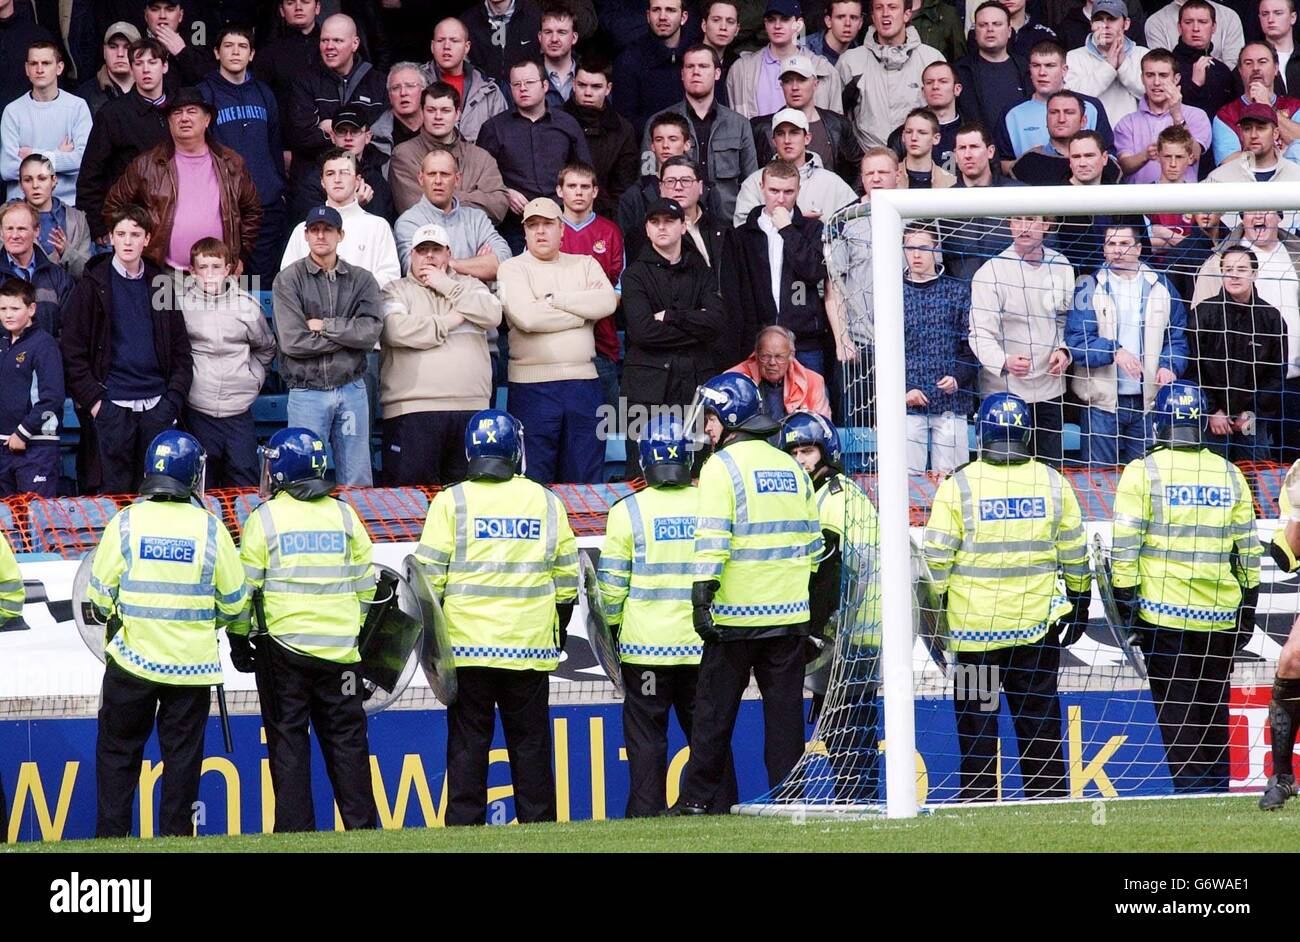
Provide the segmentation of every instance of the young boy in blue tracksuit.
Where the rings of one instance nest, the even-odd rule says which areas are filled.
[[[0,434],[5,440],[0,452],[0,498],[29,493],[44,497],[57,496],[59,458],[59,436],[65,396],[62,359],[58,342],[44,329],[35,324],[36,306],[35,290],[31,284],[19,278],[11,277],[0,283],[0,326],[4,329],[0,344]]]

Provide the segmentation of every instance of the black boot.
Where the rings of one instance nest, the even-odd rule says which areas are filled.
[[[1266,811],[1280,810],[1288,799],[1294,797],[1297,793],[1294,777],[1289,776],[1272,776],[1265,791],[1259,801],[1259,809]]]

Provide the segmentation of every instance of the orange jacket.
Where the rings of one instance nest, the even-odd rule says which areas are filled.
[[[787,414],[801,410],[813,412],[831,418],[831,410],[824,379],[821,375],[805,367],[795,359],[790,360],[783,386],[784,402]],[[757,384],[761,384],[762,379],[756,355],[751,354],[749,358],[728,370],[746,375]]]

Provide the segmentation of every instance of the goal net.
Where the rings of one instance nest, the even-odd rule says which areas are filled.
[[[826,221],[827,308],[846,322],[854,357],[838,364],[836,418],[845,448],[845,471],[861,486],[846,502],[840,603],[824,662],[809,665],[815,723],[806,753],[785,781],[740,811],[755,814],[877,813],[909,817],[920,807],[956,803],[1196,795],[1260,789],[1270,773],[1267,706],[1277,656],[1296,613],[1294,581],[1268,557],[1282,480],[1300,452],[1300,234],[1293,235],[1300,186],[1268,183],[883,191]],[[982,402],[1009,391],[1020,401],[995,400],[994,430],[982,448],[976,421]],[[1196,382],[1205,401],[1177,394],[1167,422],[1157,421],[1157,395]]]

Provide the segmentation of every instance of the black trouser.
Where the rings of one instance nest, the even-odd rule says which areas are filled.
[[[263,213],[257,240],[251,249],[250,262],[245,276],[259,278],[256,289],[250,285],[249,290],[271,291],[273,280],[279,272],[288,232],[288,209],[283,194],[278,201],[262,205]]]
[[[359,664],[346,665],[297,654],[272,641],[258,647],[257,657],[270,656],[279,717],[272,721],[263,710],[275,803],[275,833],[316,830],[316,819],[312,795],[310,727],[315,731],[343,824],[349,830],[375,827],[377,817],[372,786],[366,721]],[[259,697],[264,704],[271,700],[259,690]]]
[[[549,704],[549,673],[543,671],[469,667],[457,669],[458,695],[455,703],[448,707],[447,775],[448,801],[444,819],[446,826],[486,824],[489,754],[495,726],[495,708],[499,707],[510,765],[517,821],[524,823],[556,820],[555,796]]]
[[[1033,433],[1030,447],[1034,457],[1044,462],[1059,466],[1063,459],[1063,438],[1062,434],[1064,414],[1062,396],[1057,398],[1028,404],[1031,408]]]
[[[630,782],[625,817],[642,817],[662,814],[667,808],[666,791],[669,709],[675,710],[678,721],[689,742],[692,735],[695,700],[700,669],[695,665],[651,666],[623,663],[622,669],[625,691],[622,715]],[[734,764],[729,751],[722,787],[718,791],[712,810],[724,815],[738,800]]]
[[[998,799],[997,770],[999,687],[1005,695],[1018,741],[1021,779],[1025,798],[1060,798],[1066,795],[1059,697],[1057,693],[1060,647],[1046,638],[1041,642],[985,651],[958,652],[954,704],[961,758],[960,801],[990,801]]]
[[[206,486],[210,488],[223,487],[255,487],[259,485],[260,472],[257,456],[257,441],[254,419],[250,410],[226,417],[214,417],[188,407],[185,414],[185,428],[200,442],[207,456]]]
[[[879,709],[877,703],[880,649],[849,645],[844,648],[839,676],[831,675],[832,687],[821,709],[821,725],[825,732],[822,738],[834,776],[832,795],[835,800],[856,803],[876,802],[880,795],[879,764]]]
[[[748,640],[740,639],[705,643],[698,683],[691,751],[680,799],[683,804],[707,807],[717,802],[724,779],[737,714],[752,671],[762,695],[765,730],[764,755],[769,787],[774,789],[788,775],[804,752],[803,685],[806,639],[801,635]],[[722,629],[725,633],[741,633],[744,629]]]
[[[136,493],[143,477],[145,452],[158,434],[174,425],[177,415],[170,403],[164,397],[154,408],[137,412],[117,405],[107,399],[102,400],[94,423],[99,449],[101,469],[101,493],[110,494]]]
[[[1139,623],[1146,659],[1149,683],[1165,747],[1168,768],[1176,793],[1228,791],[1230,782],[1229,743],[1229,709],[1230,677],[1234,654],[1235,632],[1227,630],[1211,631],[1188,631],[1158,628],[1143,621]]]
[[[454,484],[465,480],[468,474],[465,447],[465,432],[469,421],[475,413],[470,411],[430,411],[411,413],[384,419],[382,425],[382,463],[381,474],[384,484],[391,487],[411,485]]]
[[[198,797],[204,749],[204,732],[210,704],[210,686],[171,686],[148,681],[129,674],[110,660],[106,665],[99,712],[96,753],[97,815],[96,837],[122,837],[130,835],[133,803],[139,782],[144,747],[156,723],[163,767],[161,800],[157,833],[161,836],[189,836],[194,833],[193,814]]]

